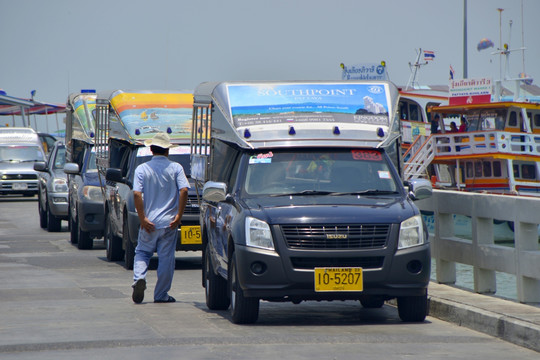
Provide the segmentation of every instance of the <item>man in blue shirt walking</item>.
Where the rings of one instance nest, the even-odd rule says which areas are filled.
[[[151,160],[138,166],[135,171],[133,187],[135,206],[140,222],[140,228],[134,261],[134,278],[132,299],[136,303],[141,303],[144,298],[144,291],[146,287],[146,277],[149,263],[152,256],[157,251],[158,257],[157,280],[154,292],[154,303],[167,303],[177,301],[167,293],[171,287],[175,266],[175,254],[178,230],[187,201],[189,183],[181,165],[168,159],[169,149],[174,146],[170,142],[169,136],[165,133],[158,133],[151,139],[145,141],[145,146],[150,146],[153,156]]]

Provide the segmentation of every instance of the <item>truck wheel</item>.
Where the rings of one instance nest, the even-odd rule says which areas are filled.
[[[57,232],[61,231],[61,219],[56,218],[51,212],[47,205],[47,221],[48,223],[47,228],[49,232]]]
[[[405,322],[423,322],[428,313],[428,305],[427,294],[422,296],[418,296],[398,297],[397,299],[398,311],[400,319]]]
[[[42,209],[41,201],[41,197],[42,196],[38,195],[38,207],[40,222],[40,227],[43,229],[47,229],[48,224],[47,223],[47,212]]]
[[[205,281],[205,294],[207,307],[211,310],[226,310],[230,304],[229,298],[227,296],[227,281],[214,272],[209,249],[209,245],[207,245],[205,253],[203,268]]]
[[[108,261],[118,261],[122,259],[124,255],[122,249],[121,239],[113,234],[110,224],[110,221],[106,215],[105,228],[105,235],[104,235],[106,246],[106,256]]]
[[[361,304],[364,308],[381,308],[384,304],[384,299],[379,297],[367,297],[360,300]]]
[[[249,324],[257,321],[259,312],[259,299],[257,298],[244,297],[243,292],[238,281],[238,273],[234,251],[230,257],[229,272],[229,276],[228,284],[230,299],[230,310],[232,322],[236,324]]]
[[[89,232],[87,232],[83,231],[80,227],[80,225],[77,226],[78,230],[78,249],[92,249],[93,247],[93,240],[91,237]]]
[[[74,220],[71,215],[71,211],[68,211],[69,215],[69,219],[70,237],[70,242],[73,244],[77,244],[78,242],[78,221]]]
[[[125,262],[124,266],[126,270],[133,270],[134,262],[135,250],[134,245],[129,234],[127,222],[127,219],[124,219],[123,226],[123,241],[125,249],[125,254],[124,258]]]

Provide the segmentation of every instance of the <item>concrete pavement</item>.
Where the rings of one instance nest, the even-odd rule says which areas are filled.
[[[491,296],[478,294],[451,286],[438,284],[432,281],[428,291],[430,302],[429,315],[473,330],[478,331],[533,350],[540,352],[540,307],[531,305],[523,304]]]

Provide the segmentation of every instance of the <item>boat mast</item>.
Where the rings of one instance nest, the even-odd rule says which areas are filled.
[[[413,64],[412,65],[409,61],[409,66],[411,70],[411,74],[408,81],[406,88],[408,90],[412,88],[413,89],[420,86],[418,84],[416,81],[416,77],[419,69],[422,65],[427,65],[427,61],[420,63],[420,58],[422,53],[422,49],[420,48],[417,53],[417,57],[415,63]]]

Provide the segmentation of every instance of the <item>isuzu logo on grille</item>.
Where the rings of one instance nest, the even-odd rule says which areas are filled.
[[[346,234],[326,234],[326,238],[329,239],[347,239],[348,237],[348,235]]]

